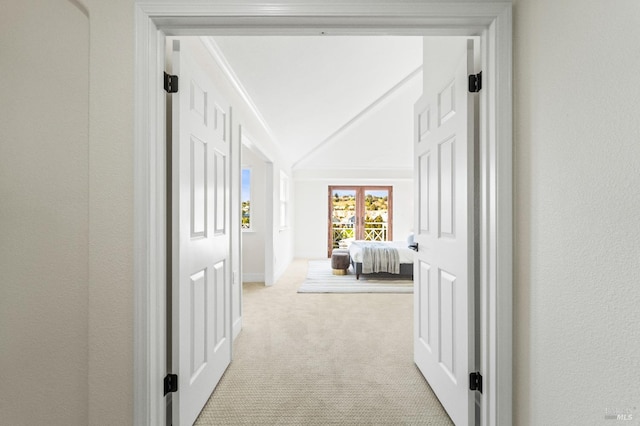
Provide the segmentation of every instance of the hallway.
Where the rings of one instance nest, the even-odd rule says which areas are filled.
[[[266,425],[401,425],[452,425],[451,421],[414,364],[412,345],[413,303],[411,294],[297,294],[297,289],[304,279],[307,269],[307,260],[295,260],[274,287],[265,287],[260,283],[244,284],[243,330],[234,344],[233,361],[197,420],[195,425],[234,425],[243,424]]]

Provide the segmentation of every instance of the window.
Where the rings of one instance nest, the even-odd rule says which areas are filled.
[[[392,241],[393,215],[393,186],[329,186],[329,220],[328,224],[329,238],[328,254],[331,255],[333,249],[346,246],[349,240]]]
[[[241,175],[241,224],[242,230],[251,230],[251,208],[250,204],[251,200],[251,168],[242,168]]]
[[[289,187],[289,182],[288,178],[285,174],[281,172],[280,177],[280,229],[288,227],[288,219]]]

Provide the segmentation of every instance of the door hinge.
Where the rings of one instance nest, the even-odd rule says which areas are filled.
[[[474,391],[478,391],[482,394],[482,377],[480,373],[478,372],[473,372],[471,373],[470,374],[470,390]]]
[[[175,374],[167,374],[167,375],[164,379],[164,395],[167,395],[169,393],[178,391],[178,376]]]
[[[169,93],[177,93],[178,91],[178,76],[176,75],[171,75],[165,72],[164,73],[164,90],[168,92]]]
[[[479,72],[481,73],[469,75],[468,79],[469,85],[469,92],[474,93],[475,93],[479,92],[482,88],[482,72]]]

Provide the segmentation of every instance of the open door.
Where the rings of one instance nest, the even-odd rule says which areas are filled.
[[[473,73],[473,41],[461,39],[453,41],[457,54],[448,71],[426,76],[423,96],[415,105],[414,157],[416,174],[416,189],[415,241],[419,244],[414,269],[414,356],[415,362],[455,424],[459,426],[475,425],[474,392],[470,391],[469,376],[475,366],[474,351],[474,181],[474,122],[473,104],[468,86],[468,76]],[[436,67],[447,66],[434,61],[433,57],[425,58],[425,68],[434,62]]]
[[[172,294],[172,372],[178,375],[178,391],[172,395],[173,426],[192,425],[231,361],[230,306],[231,287],[230,282],[230,172],[229,105],[222,99],[211,81],[183,43],[183,50],[179,41],[173,41],[172,73],[179,76],[179,92],[172,95],[172,242],[173,257]]]

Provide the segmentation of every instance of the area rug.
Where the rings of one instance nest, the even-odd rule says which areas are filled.
[[[352,267],[348,271],[348,275],[333,275],[329,259],[324,260],[310,260],[308,263],[308,271],[307,276],[301,287],[298,289],[298,293],[413,293],[413,280],[409,279],[400,279],[395,276],[375,275],[361,275],[358,281]]]

